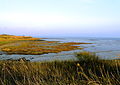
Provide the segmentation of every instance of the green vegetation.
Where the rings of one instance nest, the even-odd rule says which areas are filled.
[[[87,52],[82,52],[84,53],[80,53],[76,54],[76,58],[77,56],[79,60],[77,61],[62,61],[44,62],[29,62],[21,59],[20,61],[0,61],[0,85],[64,85],[68,84],[73,85],[120,85],[120,60],[102,60],[98,58],[95,54]]]
[[[11,41],[0,41],[0,45],[11,43]]]
[[[4,34],[2,35],[0,35],[0,46],[12,43],[19,42],[17,41],[21,42],[20,41],[33,40],[38,40],[40,38],[33,38],[29,36],[17,36]]]

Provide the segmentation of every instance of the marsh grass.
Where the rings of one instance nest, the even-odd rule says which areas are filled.
[[[3,45],[11,43],[14,43],[20,41],[33,40],[39,40],[41,38],[34,38],[30,36],[18,36],[10,35],[2,34],[4,35],[0,35],[0,46]]]
[[[50,53],[58,53],[62,51],[68,51],[78,49],[84,49],[82,48],[78,48],[81,46],[76,46],[74,45],[87,44],[92,44],[90,43],[79,43],[75,42],[61,43],[57,41],[46,41],[42,40],[39,38],[35,38],[28,36],[22,36],[6,35],[0,35],[0,51],[2,51],[8,54],[15,54],[30,55],[38,55]]]
[[[57,53],[63,51],[68,51],[72,50],[79,49],[80,46],[73,46],[75,45],[84,44],[82,43],[77,43],[73,42],[65,43],[60,43],[56,41],[32,41],[34,40],[28,41],[29,40],[25,41],[21,41],[20,43],[20,41],[13,44],[8,45],[1,48],[2,51],[7,52],[7,54],[20,54],[33,55],[37,55],[51,53]],[[83,43],[86,44],[88,43]]]
[[[62,61],[44,62],[29,62],[21,60],[22,61],[0,61],[0,85],[64,85],[68,84],[73,85],[120,85],[120,60],[103,60],[96,58],[94,54],[90,53],[86,53],[82,52],[84,53],[77,53],[80,54],[75,56],[79,58],[80,59],[77,61]],[[92,57],[96,59],[89,59],[89,57]],[[82,57],[83,60],[79,60],[82,59],[79,57]],[[85,58],[87,58],[88,55],[88,59]],[[83,59],[84,57],[85,59]]]
[[[95,61],[100,60],[99,55],[98,57],[95,53],[87,52],[79,52],[81,53],[76,53],[77,58],[81,61]]]
[[[64,85],[68,84],[73,85],[120,85],[120,60],[103,60],[94,54],[96,53],[85,52],[81,52],[83,53],[77,53],[76,56],[78,59],[78,61],[63,61],[43,62],[31,62],[22,60],[18,61],[9,60],[1,61],[0,62],[0,85]],[[22,36],[4,35],[0,35],[0,46],[5,45],[7,46],[3,47],[2,46],[2,50],[9,53],[13,54],[17,53],[18,54],[44,54],[46,53],[66,51],[77,49],[80,46],[75,46],[73,45],[86,44],[88,43],[77,43],[73,42],[65,43],[60,43],[52,41],[39,41],[39,39],[37,38],[33,38],[29,36]]]

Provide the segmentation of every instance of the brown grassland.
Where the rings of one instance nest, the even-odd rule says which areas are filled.
[[[77,49],[81,49],[83,48],[78,48],[81,47],[76,45],[83,44],[91,44],[89,43],[79,43],[75,42],[61,43],[57,41],[44,41],[39,38],[33,38],[29,36],[21,36],[5,35],[0,35],[0,44],[1,42],[0,47],[1,51],[6,52],[8,54],[18,54],[33,55],[37,55],[51,53],[57,53],[63,51],[68,51]]]

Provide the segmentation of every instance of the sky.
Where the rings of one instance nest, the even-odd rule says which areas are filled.
[[[120,0],[0,0],[0,34],[4,34],[23,35],[37,36],[46,37],[120,37]]]

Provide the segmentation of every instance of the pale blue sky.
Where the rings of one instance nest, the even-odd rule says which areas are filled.
[[[10,34],[25,35],[40,36],[45,37],[49,36],[60,37],[68,36],[85,37],[119,37],[120,35],[120,0],[0,0],[0,34],[6,33]]]

